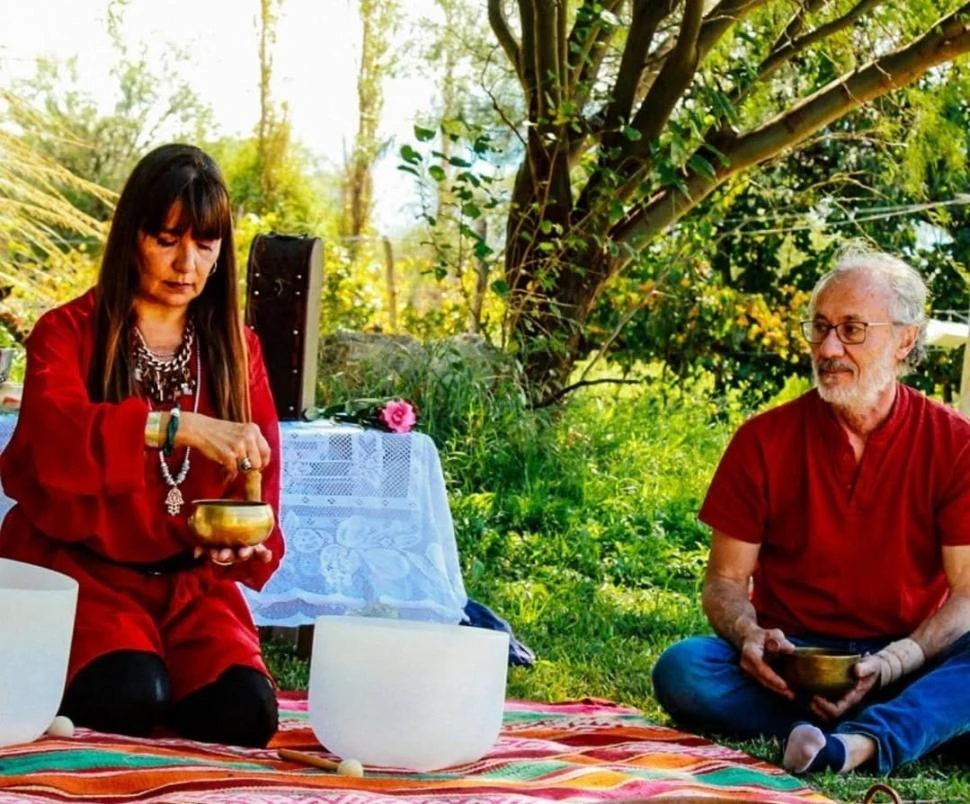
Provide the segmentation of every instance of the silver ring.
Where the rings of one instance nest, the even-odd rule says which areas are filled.
[[[252,470],[253,466],[252,462],[248,456],[246,456],[238,460],[237,464],[240,471],[244,472],[248,472]]]

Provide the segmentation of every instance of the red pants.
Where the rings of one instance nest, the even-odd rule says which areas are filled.
[[[77,610],[68,671],[68,684],[86,664],[107,653],[120,650],[137,650],[158,654],[166,664],[170,677],[173,702],[214,681],[233,664],[250,667],[270,676],[261,657],[258,634],[247,605],[236,583],[220,577],[218,568],[205,564],[193,569],[158,576],[111,564],[79,550],[31,534],[32,538],[6,541],[4,556],[45,566],[75,578],[79,584]]]

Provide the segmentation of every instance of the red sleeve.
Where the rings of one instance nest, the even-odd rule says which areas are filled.
[[[268,564],[255,561],[235,565],[230,571],[232,577],[257,591],[262,588],[279,565],[284,552],[284,541],[280,524],[281,462],[279,423],[259,340],[255,333],[247,328],[246,332],[249,357],[249,375],[252,419],[260,428],[269,445],[271,452],[271,461],[262,474],[262,500],[271,504],[277,524],[264,544],[273,552],[273,558]]]
[[[43,315],[26,341],[27,363],[22,403],[15,432],[0,468],[3,485],[23,505],[28,506],[30,501],[16,494],[22,477],[32,478],[44,487],[50,497],[68,497],[70,503],[79,498],[110,497],[144,489],[144,433],[148,411],[147,404],[136,397],[118,404],[91,403],[86,386],[87,359],[92,350],[89,316],[78,315],[76,302]]]
[[[757,544],[763,540],[768,508],[766,493],[766,467],[756,428],[756,419],[743,424],[733,437],[718,466],[699,514],[700,520],[726,535],[739,540]]]

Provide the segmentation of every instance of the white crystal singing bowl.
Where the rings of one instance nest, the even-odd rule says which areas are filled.
[[[363,617],[324,615],[316,619],[310,672],[309,711],[312,730],[325,748],[344,759],[358,759],[365,765],[427,771],[478,760],[492,747],[500,730],[504,705],[509,639],[505,632],[449,624]]]
[[[43,734],[55,716],[63,695],[73,630],[78,588],[76,580],[55,571],[8,559],[0,559],[0,746],[29,742]]]

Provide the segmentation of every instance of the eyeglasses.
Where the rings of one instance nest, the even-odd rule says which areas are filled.
[[[808,342],[815,345],[821,344],[827,337],[830,331],[834,329],[839,340],[845,345],[857,345],[865,342],[868,328],[874,326],[893,326],[901,323],[888,321],[876,322],[846,321],[836,324],[832,324],[819,320],[800,321],[801,332]]]

